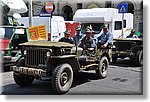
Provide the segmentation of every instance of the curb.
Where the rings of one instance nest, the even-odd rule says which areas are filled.
[[[138,69],[130,68],[128,69],[123,67],[113,66],[109,68],[118,69],[127,70],[136,72],[140,72],[143,73],[143,72],[142,68]]]

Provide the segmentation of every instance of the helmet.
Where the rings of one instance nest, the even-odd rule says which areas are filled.
[[[80,31],[81,29],[81,27],[80,26],[76,26],[76,31]]]
[[[85,32],[90,32],[92,31],[88,28],[87,27]]]
[[[104,24],[103,29],[108,29],[108,27],[109,26],[105,25]]]

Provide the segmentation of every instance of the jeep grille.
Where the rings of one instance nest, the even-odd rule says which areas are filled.
[[[25,57],[26,60],[25,61],[26,66],[37,67],[42,67],[46,66],[46,54],[47,50],[43,49],[27,49],[26,59]]]

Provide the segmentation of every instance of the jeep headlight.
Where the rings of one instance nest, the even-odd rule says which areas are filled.
[[[24,55],[26,55],[27,54],[27,50],[24,50]]]
[[[50,51],[47,51],[46,56],[49,57],[51,56],[52,50],[48,50]]]
[[[6,54],[5,53],[5,51],[1,51],[2,55]]]

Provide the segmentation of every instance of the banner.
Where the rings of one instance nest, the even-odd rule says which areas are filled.
[[[29,31],[30,41],[41,40],[46,40],[47,39],[46,34],[46,29],[45,25],[40,25],[42,26],[37,26],[29,27]]]

